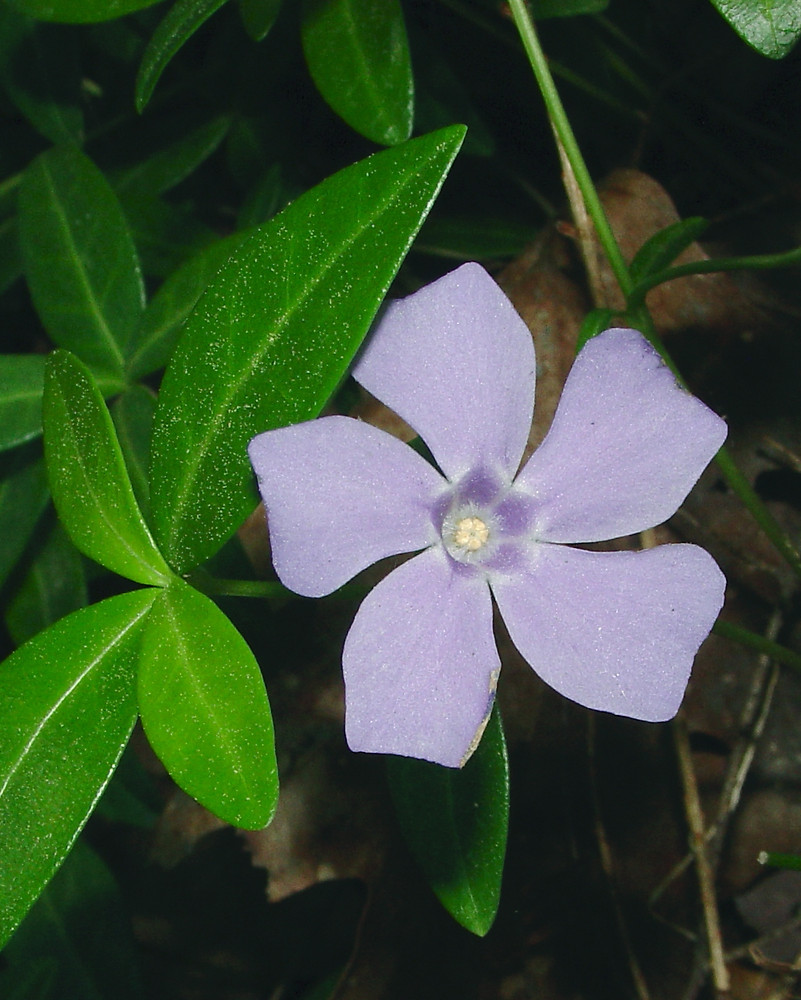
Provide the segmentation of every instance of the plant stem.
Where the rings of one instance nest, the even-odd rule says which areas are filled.
[[[718,619],[713,628],[714,633],[764,654],[776,661],[797,671],[801,672],[801,655],[774,641],[740,626]]]
[[[641,281],[632,289],[628,299],[629,306],[636,308],[644,302],[646,294],[653,288],[666,282],[687,276],[738,270],[763,270],[795,265],[801,263],[801,247],[786,252],[760,255],[744,256],[697,261],[675,266],[650,275]]]
[[[608,221],[573,132],[552,77],[548,63],[540,44],[534,23],[531,18],[524,0],[509,0],[513,18],[546,106],[551,124],[565,152],[600,242],[622,292],[627,298],[632,288],[632,281],[626,264]]]
[[[566,179],[577,186],[600,243],[627,303],[627,315],[629,322],[639,328],[660,354],[682,384],[681,376],[657,335],[645,302],[646,282],[639,283],[636,288],[611,228],[562,104],[525,0],[509,0],[512,16],[545,103],[561,157],[566,163]],[[801,578],[801,556],[739,470],[726,450],[722,448],[716,458],[723,475],[771,541],[796,574]],[[766,267],[798,262],[801,258],[801,248],[789,254],[730,259],[723,263],[743,265],[744,260],[759,261],[758,266]],[[686,272],[682,266],[671,269],[669,275],[678,277],[686,273],[699,273],[702,269],[697,264],[686,266],[699,269]],[[721,262],[704,262],[709,270],[719,270]]]
[[[253,580],[223,579],[215,577],[202,568],[197,568],[187,575],[186,579],[188,583],[208,596],[224,596],[269,599],[283,598],[294,596],[280,583],[271,581]]]

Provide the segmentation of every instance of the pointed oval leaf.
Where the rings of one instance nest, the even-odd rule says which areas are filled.
[[[7,628],[15,644],[19,646],[64,616],[88,604],[88,594],[83,558],[71,542],[60,522],[53,516],[46,528],[47,534],[36,547],[36,551],[18,588],[9,602],[4,615]]]
[[[316,416],[342,378],[413,239],[430,208],[464,137],[464,127],[454,126],[368,158],[332,176],[257,230],[223,266],[188,320],[161,386],[153,440],[151,490],[156,535],[169,563],[183,573],[214,554],[255,506],[252,474],[246,453],[247,441],[258,432]]]
[[[16,8],[38,20],[66,23],[90,23],[111,20],[152,5],[159,0],[10,0]]]
[[[0,586],[6,582],[34,533],[38,522],[48,503],[49,495],[45,465],[40,452],[35,444],[0,456]]]
[[[144,197],[161,194],[173,188],[193,173],[218,147],[229,130],[231,119],[221,115],[210,120],[182,135],[167,146],[153,151],[148,149],[140,152],[141,160],[113,177],[114,190],[124,203],[127,198]]]
[[[49,358],[46,369],[43,408],[45,455],[52,495],[60,517],[77,548],[108,569],[139,583],[161,585],[169,581],[171,574],[152,538],[136,502],[117,438],[108,410],[88,369],[69,352],[56,350]]]
[[[53,143],[81,143],[83,135],[83,115],[80,103],[81,91],[81,74],[76,45],[65,44],[64,32],[49,25],[44,25],[16,12],[8,5],[0,9],[0,70],[9,97],[34,128]]]
[[[140,625],[158,591],[147,589],[119,595],[74,613],[39,634],[0,664],[0,858],[0,943],[2,947],[66,855],[110,777],[136,720],[135,667]]]
[[[228,618],[207,597],[180,580],[162,592],[155,603],[143,633],[138,682],[140,710],[145,731],[152,746],[176,782],[213,813],[233,825],[247,829],[259,829],[268,824],[274,812],[279,792],[271,712],[260,670],[247,644]]]
[[[166,366],[176,344],[184,322],[214,276],[249,234],[244,232],[234,234],[216,241],[193,256],[170,275],[150,301],[143,316],[136,341],[137,345],[129,361],[129,373],[132,378],[139,378]]]
[[[0,360],[0,450],[7,450],[34,438],[41,434],[42,424],[42,394],[44,375],[45,357],[40,355],[1,355]]]
[[[747,44],[763,55],[775,59],[783,58],[793,48],[801,34],[801,6],[797,0],[710,0],[718,11]]]
[[[111,407],[111,414],[117,433],[123,457],[137,502],[146,520],[150,510],[150,503],[148,474],[151,438],[156,406],[156,394],[144,385],[138,384],[129,388],[116,399]]]
[[[708,227],[708,221],[701,217],[691,217],[672,224],[654,234],[638,250],[630,265],[630,274],[635,283],[667,267],[685,250],[702,235]]]
[[[390,785],[401,829],[412,852],[443,905],[459,923],[477,935],[485,935],[493,923],[498,907],[506,846],[509,799],[508,759],[499,713],[496,705],[478,748],[460,771],[424,761],[395,757],[388,759]]]
[[[46,994],[29,994],[28,999],[59,1000],[78,998],[85,1000],[143,1000],[145,995],[140,980],[129,915],[118,887],[110,871],[97,854],[80,838],[2,953],[10,967],[19,971],[37,967],[49,959],[56,959],[56,971]]]
[[[247,33],[255,41],[262,41],[269,32],[277,16],[281,6],[282,0],[240,0],[240,14]]]
[[[78,149],[65,147],[53,149],[39,156],[26,170],[19,194],[19,219],[20,241],[26,276],[36,309],[50,337],[57,345],[67,348],[98,372],[121,376],[125,359],[144,308],[144,292],[137,254],[121,206],[100,170]]]
[[[412,132],[414,108],[414,87],[409,50],[402,10],[398,0],[304,0],[302,34],[304,52],[311,76],[320,92],[332,109],[359,133],[379,144],[393,145],[407,140]]]
[[[135,85],[135,102],[137,110],[141,112],[147,104],[159,78],[171,59],[208,18],[224,4],[227,0],[177,0],[156,29],[144,53]]]

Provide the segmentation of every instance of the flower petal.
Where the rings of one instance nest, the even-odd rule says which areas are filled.
[[[480,465],[509,479],[517,470],[530,429],[534,397],[535,362],[532,336],[504,293],[481,266],[470,262],[404,299],[391,302],[377,322],[352,373],[363,386],[407,421],[425,441],[445,475],[453,481]]]
[[[457,570],[441,548],[433,548],[408,561],[388,575],[363,601],[344,644],[343,665],[346,694],[346,735],[349,746],[355,751],[380,752],[420,758],[453,767],[461,766],[477,744],[491,710],[500,663],[493,636],[490,590],[481,575]]]
[[[575,360],[547,437],[518,475],[516,483],[539,500],[538,537],[549,542],[590,542],[628,535],[663,522],[676,510],[725,439],[727,429],[723,420],[678,384],[657,353],[636,330],[611,329],[590,340]]]
[[[594,552],[543,543],[533,549],[530,568],[520,575],[491,578],[490,585],[514,645],[538,675],[557,691],[584,706],[648,721],[665,721],[677,713],[689,676],[694,655],[712,627],[723,601],[725,578],[710,555],[698,546],[674,543],[638,552]]]
[[[422,549],[438,538],[432,519],[432,505],[447,485],[435,469],[406,445],[378,429],[347,417],[333,416],[262,433],[250,442],[249,453],[268,515],[273,561],[278,576],[289,589],[305,596],[319,597],[332,592],[361,570],[385,556]]]

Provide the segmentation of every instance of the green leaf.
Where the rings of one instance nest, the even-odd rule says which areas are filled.
[[[126,354],[144,308],[144,294],[137,254],[121,207],[101,172],[76,148],[52,149],[35,159],[26,172],[19,192],[20,240],[26,276],[37,311],[53,342],[70,350],[99,372],[118,376],[122,374]]]
[[[112,405],[110,410],[127,470],[136,500],[146,519],[150,509],[148,470],[150,457],[150,445],[156,406],[156,396],[150,389],[140,384],[133,386],[120,395]]]
[[[411,135],[414,111],[414,83],[403,15],[399,0],[304,0],[302,31],[303,48],[310,73],[318,89],[330,107],[354,129],[377,144],[392,145],[405,141]]]
[[[0,221],[0,293],[5,292],[22,274],[22,266],[18,235],[18,225],[17,214]]]
[[[613,310],[605,308],[597,308],[592,310],[585,316],[578,334],[576,346],[576,355],[585,346],[588,341],[612,326],[615,315]]]
[[[0,665],[0,854],[0,948],[4,944],[65,857],[111,775],[137,718],[134,671],[141,623],[158,591],[146,589],[120,595],[76,612],[39,634]]]
[[[137,111],[142,112],[149,100],[160,76],[173,57],[206,20],[224,4],[226,0],[177,0],[156,29],[143,55],[135,85],[135,103]]]
[[[276,18],[280,9],[282,0],[240,0],[240,12],[244,26],[250,37],[255,41],[261,41],[266,37]]]
[[[162,194],[174,187],[194,172],[218,147],[224,138],[230,126],[230,117],[219,116],[192,130],[168,146],[152,153],[135,165],[124,170],[113,178],[114,189],[124,204],[126,200]]]
[[[137,1000],[143,996],[130,924],[121,895],[110,871],[97,855],[80,838],[57,873],[32,908],[4,950],[3,955],[12,969],[21,972],[55,957],[57,970],[46,993],[39,995],[50,1000],[63,1000],[67,998],[90,998],[94,1000]]]
[[[466,260],[483,260],[514,257],[521,253],[525,246],[531,242],[536,228],[532,225],[521,222],[479,217],[475,213],[457,218],[430,217],[423,226],[414,248],[416,252],[452,259],[461,263]]]
[[[4,5],[0,10],[0,70],[8,95],[27,120],[44,136],[54,143],[80,143],[83,135],[83,116],[79,101],[81,76],[76,47],[66,43],[64,31],[38,23]]]
[[[70,352],[56,351],[48,360],[43,403],[45,455],[53,498],[60,517],[77,548],[108,569],[139,583],[164,585],[172,576],[152,538],[136,503],[110,415],[89,371]]]
[[[33,533],[49,499],[45,466],[38,448],[25,447],[0,456],[0,585],[4,584],[20,558]]]
[[[780,59],[787,55],[796,43],[801,32],[801,4],[796,0],[710,0],[718,11],[747,44],[763,55],[775,59]]]
[[[177,342],[183,324],[211,280],[233,253],[250,234],[243,231],[216,241],[203,249],[170,275],[150,302],[142,318],[141,326],[136,339],[136,348],[129,361],[129,374],[131,378],[140,378],[164,367],[168,362]]]
[[[6,625],[15,645],[19,646],[66,615],[88,604],[88,595],[83,560],[59,522],[53,519],[45,536],[41,542],[19,587],[10,601],[5,613]]]
[[[509,794],[508,762],[499,713],[496,707],[493,711],[482,740],[473,755],[460,771],[424,761],[397,757],[387,759],[390,785],[402,831],[412,852],[441,902],[458,922],[477,935],[485,935],[493,923],[498,906],[507,838]]]
[[[27,355],[0,355],[0,452],[28,441],[40,435],[42,428],[42,396],[45,356]]]
[[[378,154],[337,173],[295,201],[285,211],[257,230],[224,265],[190,316],[161,387],[153,440],[151,490],[156,537],[172,566],[183,573],[212,556],[256,505],[246,449],[249,439],[258,432],[316,416],[342,378],[415,235],[432,204],[463,139],[464,128],[455,126]]]
[[[707,220],[700,217],[692,217],[672,224],[659,231],[649,238],[637,252],[630,265],[630,273],[634,284],[667,267],[708,228]]]
[[[115,19],[131,12],[143,9],[152,5],[159,0],[9,0],[12,5],[23,12],[38,20],[68,23],[91,23]]]
[[[259,667],[242,636],[209,598],[179,580],[163,591],[155,602],[143,634],[139,670],[139,704],[145,731],[154,749],[176,782],[208,809],[227,822],[246,829],[261,829],[271,820],[277,802],[278,782],[270,708]]]
[[[146,196],[134,191],[127,196],[123,204],[133,238],[141,258],[144,274],[156,277],[165,277],[185,263],[187,259],[218,239],[218,234],[198,218],[188,206],[174,204],[158,197]],[[135,337],[132,343],[132,352],[138,348]]]

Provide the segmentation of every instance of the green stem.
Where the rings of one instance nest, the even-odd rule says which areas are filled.
[[[656,334],[644,300],[650,284],[639,294],[647,282],[639,283],[636,288],[608,221],[562,104],[525,0],[508,0],[513,18],[545,103],[554,132],[568,162],[601,245],[626,300],[628,321],[639,328],[660,354],[682,384],[682,380],[675,365]],[[737,494],[770,540],[797,575],[801,576],[801,556],[739,470],[724,447],[715,458],[728,483]],[[789,254],[748,258],[764,267],[797,262],[801,257],[800,249]],[[669,270],[672,276],[678,277],[685,273],[700,273],[680,266]],[[720,270],[720,262],[701,262],[709,270]],[[686,268],[699,268],[697,263]],[[745,258],[733,258],[738,263]]]
[[[186,579],[188,583],[208,596],[220,596],[243,597],[267,599],[286,598],[294,595],[279,583],[271,581],[226,579],[216,578],[202,568],[197,568],[187,575]]]
[[[637,308],[642,305],[648,292],[653,288],[666,282],[687,276],[738,270],[763,270],[795,265],[801,263],[801,247],[781,253],[724,258],[697,261],[675,266],[650,275],[638,283],[631,291],[628,300],[629,308]]]
[[[295,599],[299,596],[279,583],[272,581],[228,579],[215,577],[203,568],[199,567],[186,575],[186,582],[210,597],[239,597],[274,600]],[[341,587],[330,596],[346,599],[363,599],[370,588],[357,583],[349,583]]]
[[[545,103],[551,124],[565,152],[574,174],[588,213],[616,279],[623,293],[627,298],[632,288],[632,281],[625,261],[613,233],[573,132],[552,77],[548,63],[540,44],[534,23],[529,14],[525,0],[509,0],[513,18]]]
[[[797,671],[801,672],[801,655],[776,642],[749,630],[719,619],[712,628],[715,633],[766,655],[772,659]]]

